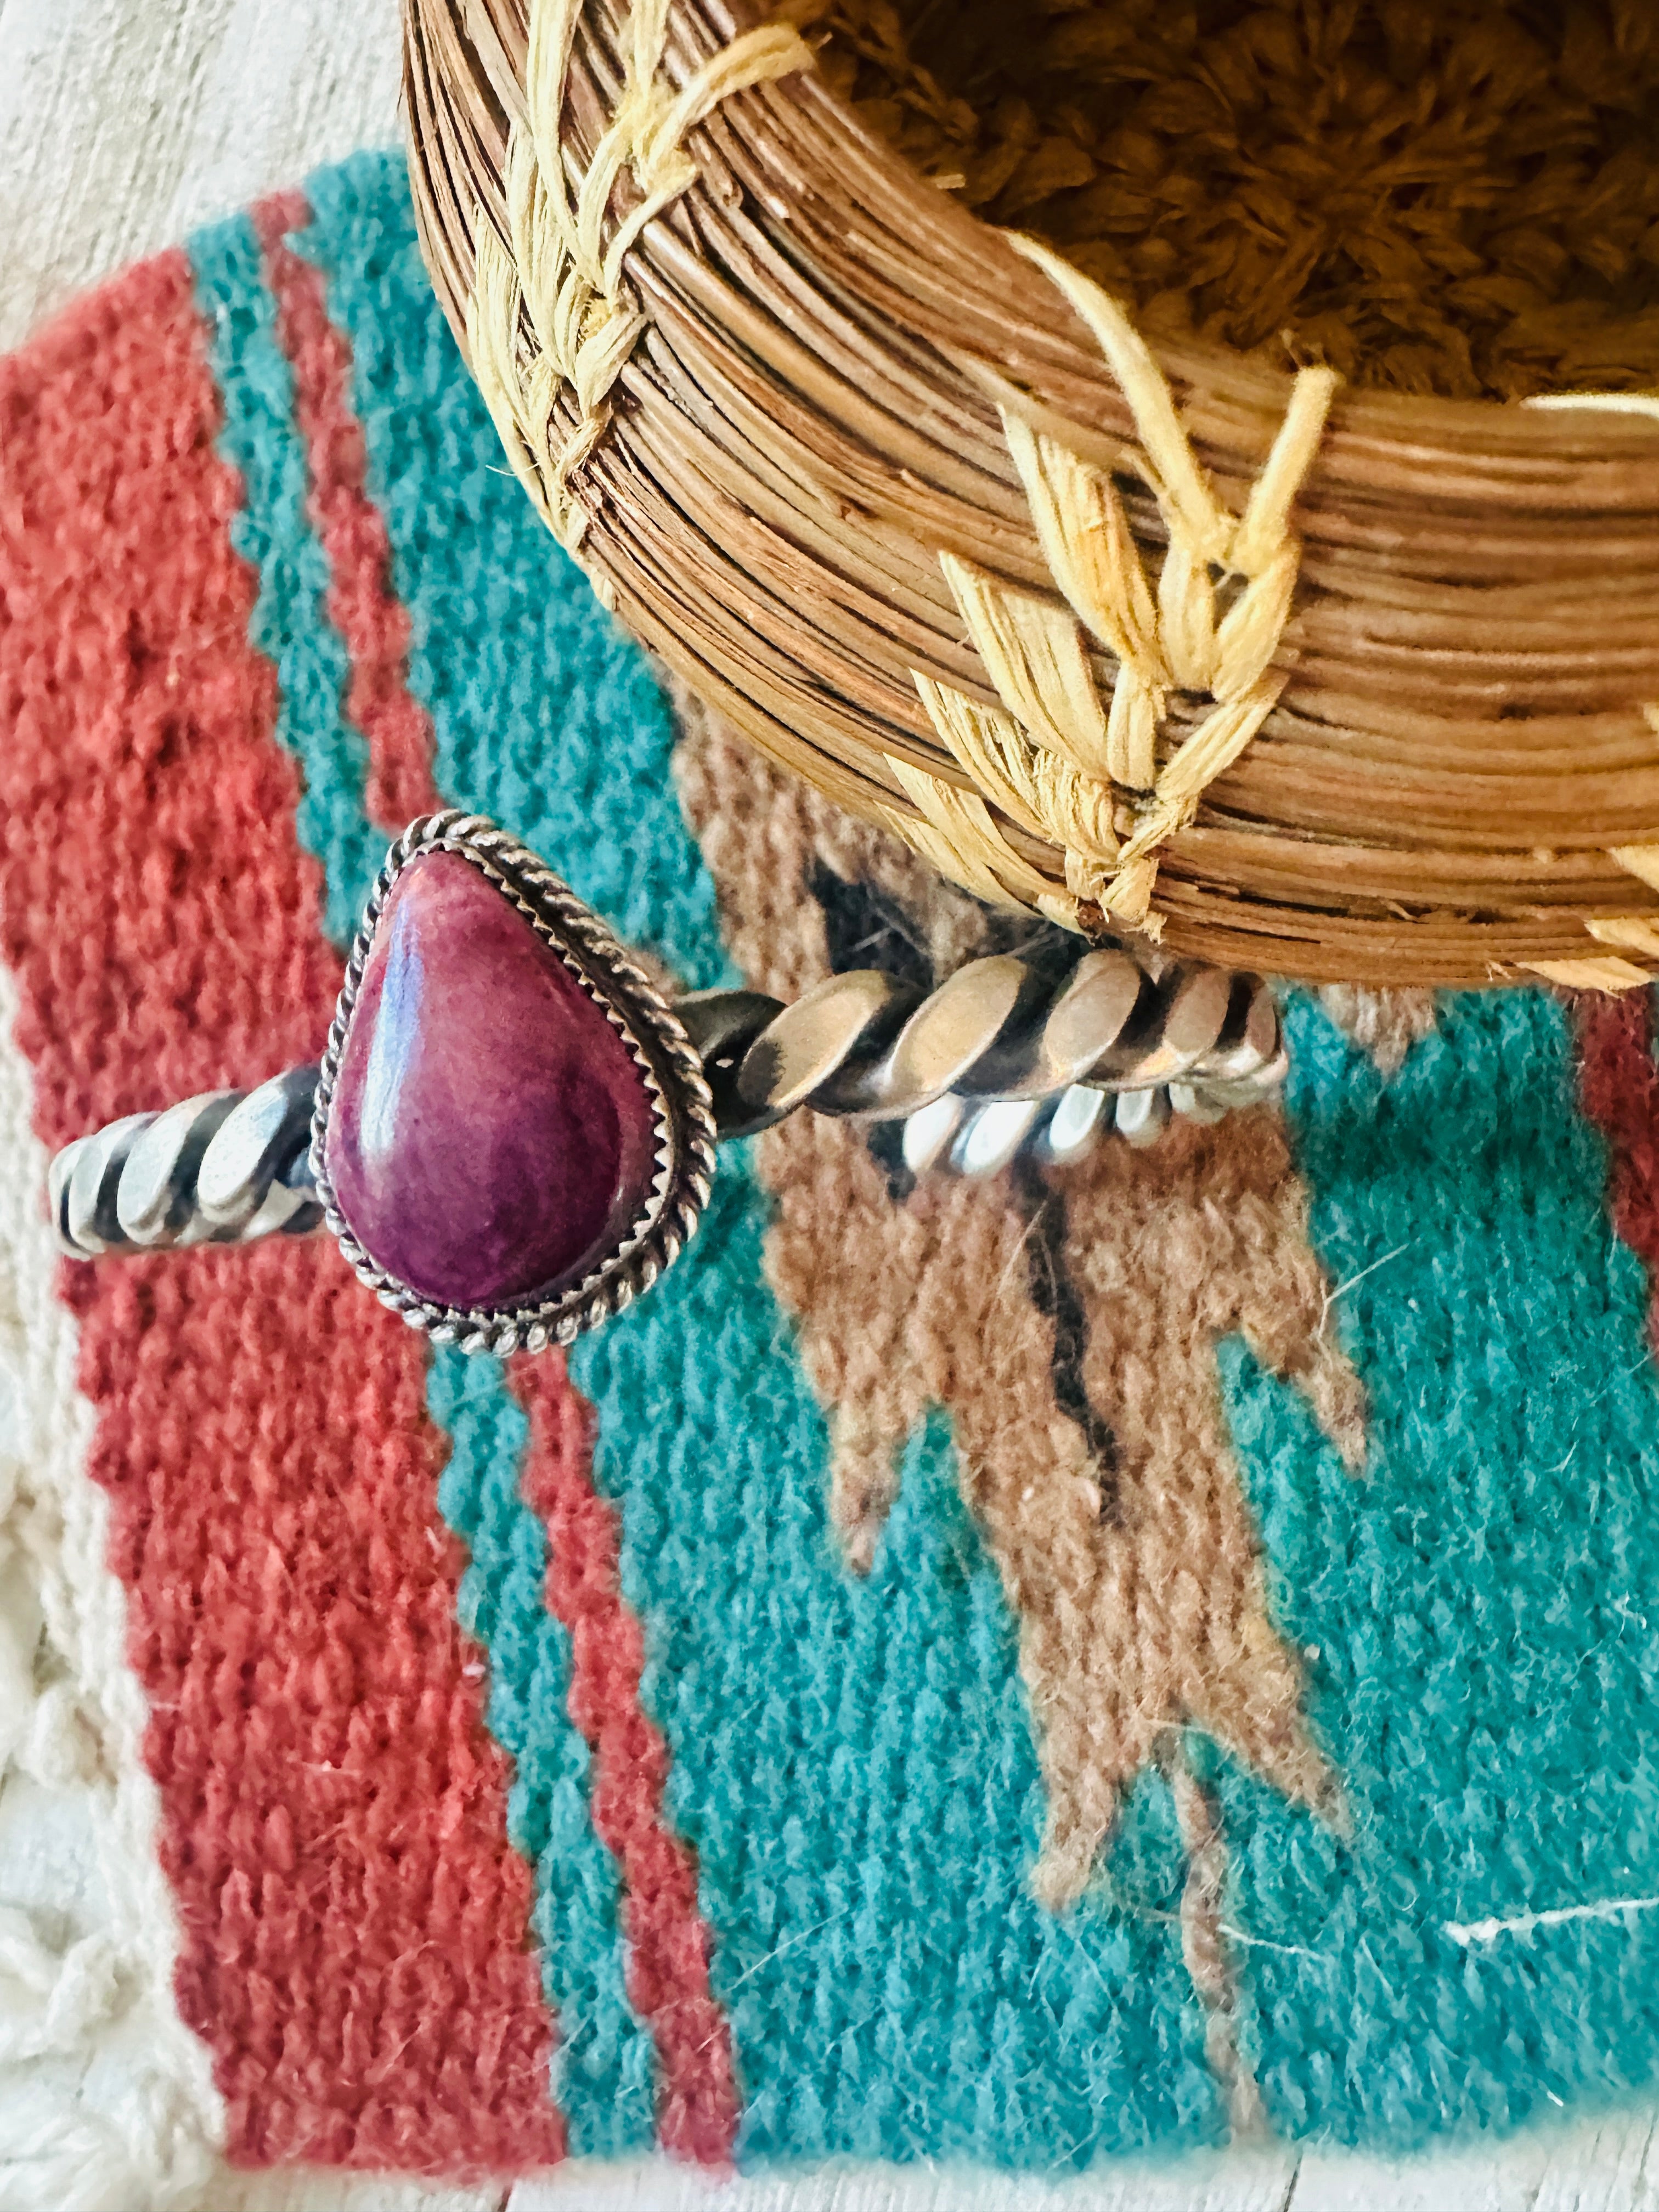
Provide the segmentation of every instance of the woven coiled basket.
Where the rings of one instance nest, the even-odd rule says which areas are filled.
[[[865,127],[791,23],[700,0],[406,1],[408,100],[416,204],[433,276],[526,488],[623,622],[753,741],[984,896],[1091,933],[1142,927],[1176,950],[1310,981],[1471,985],[1530,977],[1617,990],[1659,973],[1659,399],[1578,392],[1516,405],[1351,388],[1318,365],[1294,371],[1194,342],[1147,347],[1127,309],[1049,247],[977,220]]]

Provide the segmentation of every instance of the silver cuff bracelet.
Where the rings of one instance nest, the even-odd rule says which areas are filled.
[[[800,1108],[866,1122],[901,1122],[903,1167],[988,1176],[1023,1153],[1053,1166],[1081,1159],[1109,1129],[1132,1146],[1154,1142],[1173,1113],[1206,1121],[1263,1101],[1286,1072],[1278,1007],[1263,980],[1115,946],[1083,950],[1065,966],[1009,952],[974,960],[931,992],[875,968],[836,974],[791,1006],[743,988],[664,999],[599,918],[529,850],[483,818],[448,811],[415,823],[392,847],[359,928],[325,1054],[246,1092],[219,1091],[112,1123],[69,1145],[51,1163],[49,1199],[61,1249],[75,1260],[309,1231],[326,1224],[362,1277],[388,1304],[439,1340],[501,1353],[568,1341],[647,1289],[683,1247],[708,1199],[715,1140],[752,1134]]]

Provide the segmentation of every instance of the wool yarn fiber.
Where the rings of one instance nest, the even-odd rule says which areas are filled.
[[[363,1294],[325,1239],[53,1269],[38,1204],[44,1152],[101,1121],[313,1055],[326,1031],[349,933],[392,828],[433,799],[489,812],[538,849],[671,980],[787,990],[872,957],[933,977],[1017,929],[756,759],[659,680],[531,514],[427,288],[399,165],[365,155],[116,281],[0,370],[0,950],[9,977],[0,1189],[15,1292],[0,1349],[26,1413],[0,1531],[50,1589],[48,1675],[0,1650],[27,1692],[15,1756],[61,1776],[95,1742],[115,1865],[113,1951],[15,1949],[64,2048],[82,2049],[117,2002],[152,2018],[143,2096],[27,2153],[69,2206],[201,2190],[218,2162],[495,2177],[657,2147],[717,2168],[835,2157],[959,2160],[1042,2173],[1267,2132],[1400,2148],[1649,2093],[1659,2074],[1659,1430],[1652,1269],[1659,1261],[1658,1092],[1650,999],[1294,997],[1284,1103],[1066,1170],[916,1184],[880,1134],[805,1120],[730,1150],[691,1252],[650,1297],[562,1358],[495,1364],[430,1348]]]

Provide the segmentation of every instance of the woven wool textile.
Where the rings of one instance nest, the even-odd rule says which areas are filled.
[[[664,1285],[571,1353],[500,1364],[429,1347],[362,1292],[325,1238],[57,1271],[89,1442],[73,1478],[103,1498],[174,1948],[163,1992],[210,2069],[231,2161],[505,2173],[661,2146],[715,2166],[827,2156],[967,2159],[1046,2172],[1262,2132],[1397,2148],[1638,2095],[1659,2075],[1659,1428],[1650,1270],[1659,1260],[1652,1004],[1518,991],[1428,1002],[1290,996],[1293,1071],[1282,1105],[981,1184],[908,1177],[890,1135],[804,1118],[725,1153],[709,1216]],[[440,801],[500,819],[685,988],[742,979],[787,996],[835,968],[880,963],[929,981],[1008,929],[666,695],[530,513],[427,288],[397,163],[355,161],[116,282],[0,370],[0,913],[41,1143],[226,1082],[246,1086],[320,1048],[355,918],[392,833]]]

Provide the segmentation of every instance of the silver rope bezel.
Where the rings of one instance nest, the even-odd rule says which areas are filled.
[[[327,1226],[361,1280],[389,1308],[434,1341],[500,1355],[562,1345],[622,1310],[653,1284],[690,1240],[708,1199],[714,1164],[715,1129],[712,1100],[700,1056],[679,1018],[605,924],[537,854],[484,817],[449,811],[417,821],[393,843],[360,921],[320,1067],[312,1131],[310,1161]],[[339,1212],[325,1164],[328,1124],[340,1062],[374,934],[392,887],[411,860],[438,850],[457,854],[478,870],[554,951],[628,1046],[645,1083],[653,1111],[657,1168],[647,1201],[623,1237],[582,1278],[532,1304],[465,1310],[433,1302],[377,1263],[362,1245]]]

